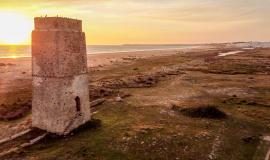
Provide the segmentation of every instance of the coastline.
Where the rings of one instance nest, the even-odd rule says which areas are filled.
[[[125,63],[129,63],[137,59],[140,59],[152,57],[170,55],[175,54],[179,52],[184,52],[182,53],[193,51],[201,51],[207,49],[205,50],[209,49],[205,47],[199,48],[197,47],[195,48],[174,49],[160,50],[143,51],[123,52],[115,52],[103,53],[87,54],[88,66],[88,68],[92,68],[94,67],[100,69],[101,69],[108,66],[120,64]],[[1,84],[0,89],[0,93],[5,92],[9,92],[11,88],[13,88],[11,84],[12,83],[18,80],[22,81],[31,79],[31,57],[19,57],[15,58],[0,58],[0,75],[1,73],[0,82]]]
[[[186,49],[201,48],[206,47],[209,45],[199,44],[194,44],[192,45],[87,45],[86,50],[87,48],[87,53],[88,55],[97,54],[103,54],[120,53],[139,52],[158,51],[179,50]],[[21,45],[15,46],[10,46],[6,45],[2,46],[0,44],[0,59],[3,58],[24,58],[31,57],[31,45],[25,45],[19,46]]]

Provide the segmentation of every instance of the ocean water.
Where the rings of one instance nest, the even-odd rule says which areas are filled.
[[[160,50],[179,49],[198,47],[200,46],[198,45],[88,45],[87,48],[87,53],[90,54],[108,53],[123,52],[143,51]],[[31,57],[31,46],[29,45],[0,45],[0,58],[10,58],[27,57]]]

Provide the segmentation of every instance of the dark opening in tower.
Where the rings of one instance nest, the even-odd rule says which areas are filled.
[[[79,112],[81,111],[81,105],[80,98],[78,96],[75,98],[76,106],[76,111]]]

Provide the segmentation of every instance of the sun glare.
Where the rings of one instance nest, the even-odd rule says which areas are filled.
[[[29,42],[31,30],[33,29],[33,26],[31,17],[28,17],[19,13],[13,12],[1,12],[0,10],[0,18],[1,22],[0,29],[0,44],[23,44]]]

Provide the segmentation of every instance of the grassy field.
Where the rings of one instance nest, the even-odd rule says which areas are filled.
[[[89,74],[91,99],[106,98],[107,102],[93,108],[94,115],[92,117],[94,126],[82,130],[65,138],[57,138],[49,137],[37,144],[27,148],[18,153],[5,157],[6,159],[19,158],[52,160],[59,159],[68,159],[115,160],[124,159],[137,160],[205,160],[209,159],[226,160],[251,160],[263,154],[257,147],[262,143],[260,139],[265,135],[269,135],[270,129],[270,49],[257,49],[224,57],[218,57],[219,50],[206,51],[183,54],[179,52],[174,55],[135,60],[126,64],[120,64],[98,70],[91,69]],[[201,108],[212,105],[218,111],[226,116],[219,118],[212,118],[208,116],[217,112],[202,112]],[[192,108],[196,115],[203,115],[198,117],[183,113],[183,111]],[[115,98],[118,94],[125,97],[120,103]]]

